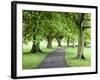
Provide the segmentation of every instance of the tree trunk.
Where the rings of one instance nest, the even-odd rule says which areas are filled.
[[[83,56],[84,50],[84,30],[82,29],[81,28],[79,33],[78,40],[78,44],[77,57],[79,59],[85,59],[84,54]]]
[[[84,46],[87,46],[87,42],[85,40],[84,42]]]
[[[47,44],[47,48],[52,48],[52,42],[53,38],[50,36],[48,36],[47,39],[48,43]]]
[[[56,37],[56,39],[58,43],[58,47],[59,47],[63,46],[61,44],[61,39],[62,41],[63,37]]]
[[[69,48],[69,36],[67,39],[67,45]]]
[[[31,51],[33,53],[42,52],[40,48],[40,43],[34,44],[36,43],[33,43]]]
[[[73,37],[73,47],[75,47],[75,42]]]
[[[33,39],[33,43],[31,51],[33,53],[42,52],[40,48],[40,42],[36,42],[36,36],[34,36]]]

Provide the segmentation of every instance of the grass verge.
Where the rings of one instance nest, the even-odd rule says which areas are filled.
[[[77,54],[76,55],[77,51],[77,48],[67,48],[66,51],[65,56],[65,60],[67,64],[71,67],[80,67],[91,66],[91,48],[84,48],[84,52],[85,60],[80,60],[76,58],[75,58]]]
[[[49,54],[51,53],[49,52],[51,52],[55,49],[49,49],[45,48],[47,49],[42,49],[43,53],[23,53],[22,63],[23,69],[34,69],[38,67],[38,66],[41,62],[42,61],[43,61],[45,57]]]

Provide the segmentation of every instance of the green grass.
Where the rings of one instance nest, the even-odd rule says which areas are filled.
[[[67,48],[66,51],[65,56],[65,60],[67,64],[71,67],[80,67],[91,66],[91,48],[84,48],[84,52],[85,60],[80,60],[76,58],[75,58],[77,54],[76,55],[77,51],[77,48]]]
[[[23,58],[22,63],[23,63],[22,66],[23,64],[23,69],[34,69],[38,67],[42,60],[44,60],[44,59],[50,52],[54,50],[55,49],[42,49],[43,53],[24,53],[23,56],[22,60]]]
[[[47,41],[43,40],[45,41],[41,41],[40,46],[40,47],[43,52],[44,53],[30,53],[30,51],[32,47],[32,42],[29,42],[27,45],[23,44],[23,50],[22,63],[22,68],[25,69],[33,69],[37,68],[40,64],[46,57],[48,54],[54,50],[55,50],[55,47],[56,49],[58,44],[57,41],[54,39],[52,43],[52,47],[54,47],[52,49],[48,49],[46,48],[47,46]],[[62,42],[62,45],[64,45],[64,42]]]
[[[22,68],[25,69],[34,69],[38,68],[38,67],[42,61],[47,57],[45,56],[48,56],[50,52],[54,51],[57,47],[57,43],[56,40],[53,40],[52,46],[54,47],[52,49],[48,49],[46,48],[47,44],[47,42],[46,41],[42,41],[40,44],[40,47],[43,52],[44,53],[30,53],[31,48],[32,46],[32,42],[28,42],[30,43],[28,45],[24,45],[23,43],[23,49],[22,64]],[[78,48],[67,48],[66,51],[65,55],[65,59],[69,66],[75,67],[84,66],[90,66],[91,65],[90,61],[91,63],[91,59],[90,59],[91,57],[90,52],[91,54],[90,50],[91,52],[90,48],[85,48],[84,50],[84,54],[86,59],[84,60],[79,60],[74,57],[76,57],[77,49]],[[67,44],[63,42],[62,41],[62,45],[64,46]]]
[[[53,51],[54,50],[55,50],[56,45],[57,47],[57,42],[53,41],[53,48],[49,49],[46,48],[47,44],[47,42],[46,41],[42,41],[40,44],[40,47],[42,51],[42,53],[37,52],[39,53],[31,53],[30,51],[32,47],[32,42],[29,42],[27,45],[23,44],[23,50],[22,63],[22,68],[25,69],[36,69],[44,59],[45,59],[48,54],[49,56],[49,53]],[[54,43],[55,43],[55,44],[54,45]]]

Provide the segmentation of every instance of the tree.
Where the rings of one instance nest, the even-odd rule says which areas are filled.
[[[63,19],[65,19],[63,15],[63,13],[55,12],[46,12],[45,18],[44,23],[45,21],[44,26],[47,26],[43,28],[46,30],[46,33],[44,33],[46,37],[47,35],[47,42],[48,40],[47,48],[51,48],[52,46],[52,42],[53,38],[57,38],[56,39],[58,43],[58,46],[61,46],[61,41],[63,38],[64,34],[65,33],[61,31],[64,31],[64,27],[66,24],[65,20]]]
[[[65,13],[56,13],[54,19],[56,27],[57,25],[56,30],[55,37],[58,43],[58,47],[59,47],[63,46],[61,45],[61,41],[64,37],[65,33],[66,22],[67,23],[65,16]]]
[[[47,41],[47,48],[52,48],[52,42],[54,37],[55,31],[55,27],[57,26],[54,26],[53,17],[53,12],[44,12],[45,16],[44,15],[43,27],[44,31],[43,29],[44,33],[42,34],[46,37]]]
[[[73,14],[73,19],[78,27],[79,32],[78,33],[79,35],[78,35],[78,50],[77,50],[77,57],[78,59],[85,59],[84,55],[83,54],[84,53],[84,30],[86,25],[85,23],[87,22],[87,20],[90,20],[90,17],[86,17],[88,14],[85,13],[75,13]],[[89,18],[89,19],[88,19]]]
[[[31,51],[32,53],[41,52],[40,45],[41,35],[42,37],[41,30],[42,32],[42,27],[40,27],[42,23],[42,17],[43,17],[41,13],[41,12],[34,11],[24,10],[23,13],[23,38],[24,36],[23,41],[24,43],[28,43],[28,41],[32,41],[33,43]]]
[[[75,41],[78,34],[78,43],[77,58],[81,59],[85,59],[84,54],[83,56],[84,48],[84,43],[85,39],[84,35],[85,35],[86,28],[89,28],[88,24],[90,24],[91,23],[87,21],[90,21],[90,14],[86,13],[72,13],[70,12],[66,13],[68,12],[63,13],[59,12],[53,12],[41,11],[37,11],[23,10],[23,38],[24,36],[23,41],[26,45],[29,41],[32,41],[33,43],[32,47],[31,52],[35,53],[37,52],[41,52],[40,46],[40,42],[45,39],[46,41],[47,39],[47,48],[51,48],[52,46],[52,42],[55,37],[58,43],[58,46],[62,46],[61,43],[61,41],[63,38],[67,40],[67,43],[68,47],[70,42],[74,43],[73,44],[73,48],[75,45]],[[86,37],[88,35],[87,33]]]
[[[63,36],[59,36],[57,37],[56,38],[56,39],[58,43],[58,47],[59,47],[63,46],[61,45],[61,41],[63,38]]]
[[[73,43],[73,47],[76,45],[74,44],[76,39],[78,38],[76,38],[77,36],[77,30],[78,32],[77,26],[73,19],[73,15],[76,15],[73,13],[67,13],[66,18],[67,25],[65,31],[66,29],[66,32],[65,37],[67,41],[67,45],[69,48],[69,43],[72,42]]]

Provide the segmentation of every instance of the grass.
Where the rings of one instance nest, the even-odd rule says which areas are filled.
[[[23,44],[23,50],[22,63],[22,68],[25,69],[36,69],[40,64],[46,57],[46,56],[50,54],[51,51],[52,53],[53,49],[54,51],[57,46],[57,42],[54,40],[52,44],[53,44],[53,48],[49,49],[47,47],[46,49],[47,43],[46,41],[42,41],[40,44],[40,47],[43,52],[41,53],[31,53],[30,51],[32,46],[32,42],[29,42],[27,45]]]
[[[23,69],[34,69],[38,68],[38,67],[40,64],[46,57],[47,56],[53,51],[56,49],[58,44],[57,44],[56,40],[53,40],[52,46],[54,47],[50,49],[48,49],[46,48],[47,44],[47,42],[46,41],[42,41],[40,44],[40,47],[43,52],[44,53],[30,53],[31,48],[32,46],[32,42],[28,42],[30,43],[28,45],[24,45],[23,43],[23,52],[22,61],[22,65]],[[65,56],[65,60],[69,66],[74,67],[90,66],[91,64],[91,58],[90,60],[91,56],[90,52],[91,54],[90,50],[91,52],[90,48],[84,48],[84,55],[86,59],[84,60],[79,60],[74,57],[76,57],[77,49],[78,48],[67,48],[66,51]],[[66,44],[67,43],[62,42],[63,48]]]
[[[42,49],[43,53],[27,53],[25,54],[24,52],[23,56],[22,60],[23,59],[22,61],[23,65],[23,69],[34,69],[38,67],[42,60],[44,60],[44,59],[48,54],[54,50],[55,49]]]
[[[76,57],[77,49],[78,48],[67,48],[66,51],[65,56],[65,60],[67,64],[71,67],[82,67],[91,66],[91,48],[84,48],[84,52],[85,60],[80,60],[76,58],[74,57]]]

